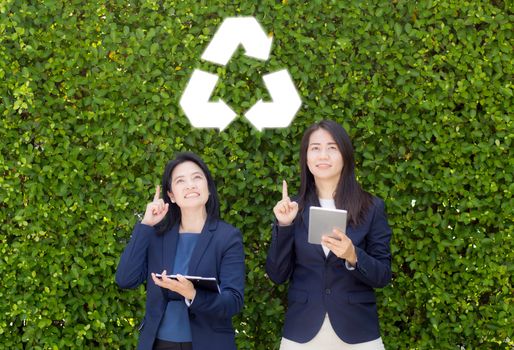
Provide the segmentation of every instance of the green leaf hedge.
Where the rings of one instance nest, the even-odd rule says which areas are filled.
[[[221,197],[223,218],[243,231],[246,255],[247,277],[245,308],[235,321],[239,349],[277,349],[284,315],[286,287],[273,285],[265,275],[264,266],[274,202],[278,201],[281,179],[289,180],[292,193],[299,187],[298,152],[300,138],[307,125],[324,118],[335,119],[350,131],[357,153],[358,177],[365,188],[385,199],[393,237],[393,282],[377,293],[384,344],[389,349],[510,349],[514,347],[513,233],[514,208],[513,37],[514,7],[511,0],[470,1],[438,0],[259,1],[75,0],[0,1],[0,349],[134,348],[137,340],[137,326],[144,312],[144,289],[122,291],[114,284],[114,270],[139,214],[143,212],[164,166],[176,151],[190,150],[201,154],[213,171]],[[199,59],[224,17],[254,16],[274,39],[270,59],[266,62],[252,60],[240,49],[225,68]],[[232,106],[239,116],[225,131],[192,128],[177,102],[195,67],[218,74],[221,79],[214,94]],[[269,98],[261,75],[287,67],[304,102],[291,127],[257,132],[242,115],[259,98]]]

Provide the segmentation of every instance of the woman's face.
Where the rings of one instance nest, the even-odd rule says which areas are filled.
[[[311,133],[307,150],[307,166],[314,177],[316,182],[330,180],[338,182],[342,172],[344,164],[341,152],[337,144],[329,132],[321,128]]]
[[[168,192],[171,201],[176,203],[181,209],[188,208],[205,207],[209,197],[209,193],[207,179],[200,167],[195,163],[191,161],[185,161],[174,168],[171,175],[171,191]]]

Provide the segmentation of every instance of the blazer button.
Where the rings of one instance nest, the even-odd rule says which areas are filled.
[[[326,291],[324,292],[328,295],[331,294],[331,290],[332,289],[328,288],[324,290]]]
[[[193,313],[189,315],[190,320],[191,319],[195,319],[196,315]]]

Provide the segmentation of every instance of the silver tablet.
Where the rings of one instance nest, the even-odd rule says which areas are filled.
[[[309,217],[308,242],[312,244],[321,244],[321,236],[326,235],[331,236],[333,228],[337,228],[346,234],[347,210],[326,208],[310,206]]]

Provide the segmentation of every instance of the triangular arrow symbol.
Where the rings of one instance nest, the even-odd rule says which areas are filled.
[[[254,104],[244,115],[260,132],[263,128],[282,128],[288,126],[301,106],[302,102],[291,78],[287,70],[285,69],[262,76],[273,102],[265,102],[261,99]]]
[[[244,47],[246,55],[264,61],[268,59],[272,43],[272,37],[268,37],[263,29],[254,17],[235,17],[225,19],[202,55],[202,59],[225,66],[227,64],[239,45]]]
[[[198,69],[195,69],[185,90],[184,91],[179,103],[193,126],[199,128],[219,128],[222,132],[232,121],[236,117],[236,113],[222,100],[215,102],[209,102],[210,98],[218,80],[218,76]]]
[[[227,64],[239,45],[243,46],[246,51],[246,55],[262,60],[267,60],[271,51],[272,38],[268,36],[254,17],[235,17],[225,19],[209,44],[202,56],[204,60],[223,65]],[[236,118],[236,113],[222,100],[214,102],[209,101],[218,80],[217,75],[195,69],[186,87],[180,100],[180,105],[193,126],[199,128],[215,128],[224,129]],[[263,79],[272,99],[272,103],[259,100],[244,116],[259,130],[266,128],[278,128],[287,127],[291,122],[301,106],[301,99],[288,72],[284,69],[264,76]]]

